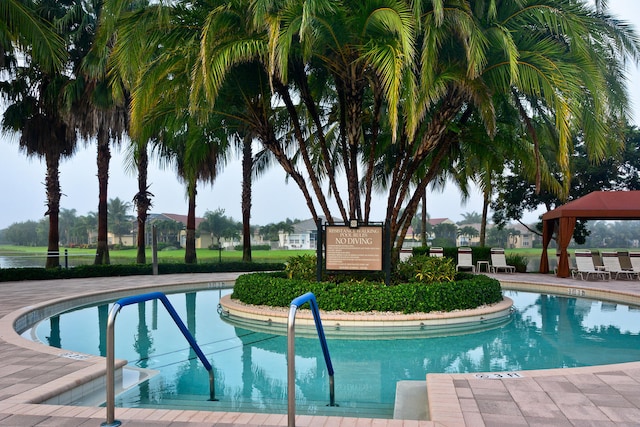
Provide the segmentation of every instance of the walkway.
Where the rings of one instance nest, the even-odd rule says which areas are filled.
[[[640,426],[640,362],[617,365],[521,372],[523,378],[499,379],[478,379],[474,374],[428,374],[426,384],[429,397],[429,410],[432,421],[420,421],[297,416],[296,426],[386,426],[391,427],[414,426],[512,426],[519,425],[542,426]],[[92,357],[82,360],[62,351],[23,339],[14,330],[13,325],[40,304],[54,299],[63,306],[66,299],[86,294],[94,295],[109,291],[120,292],[122,296],[131,288],[151,288],[180,283],[187,284],[235,280],[236,274],[190,274],[163,276],[135,276],[131,277],[0,283],[0,426],[99,426],[106,416],[105,408],[67,406],[37,403],[64,392],[71,393],[89,379],[100,382],[104,378],[104,358]],[[287,415],[281,415],[116,408],[116,417],[125,427],[148,426],[186,427],[199,426],[287,426]],[[540,290],[550,285],[558,293],[605,297],[613,291],[628,294],[628,301],[640,301],[640,282],[634,281],[586,282],[532,274],[502,274],[497,276],[507,287],[518,285]]]

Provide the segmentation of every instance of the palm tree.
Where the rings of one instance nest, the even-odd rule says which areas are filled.
[[[136,168],[138,172],[138,191],[134,197],[133,202],[136,208],[137,238],[136,247],[137,245],[137,253],[136,262],[139,264],[146,264],[146,224],[149,211],[152,205],[151,199],[154,195],[149,190],[149,185],[147,184],[149,155],[148,157],[148,146],[147,141],[135,143],[135,140],[131,146],[134,152],[133,157],[136,164]]]
[[[61,236],[61,242],[66,245],[68,245],[71,243],[71,239],[72,231],[76,224],[77,220],[76,209],[64,209],[64,208],[60,210],[59,221],[59,228],[63,235],[63,239]]]
[[[0,4],[0,69],[10,65],[15,59],[16,47],[24,54],[28,55],[31,61],[43,69],[51,72],[60,69],[67,56],[64,40],[55,31],[48,20],[52,18],[38,15],[37,9],[47,6],[41,1],[3,0]],[[5,62],[6,58],[10,61]]]
[[[75,130],[66,123],[62,114],[63,98],[63,88],[69,81],[69,76],[62,72],[41,67],[37,62],[33,62],[26,56],[24,64],[14,66],[9,80],[2,85],[2,93],[8,104],[3,117],[2,126],[5,131],[20,132],[19,146],[29,156],[37,156],[45,159],[47,173],[45,181],[47,200],[47,210],[44,215],[49,216],[48,254],[46,268],[59,268],[59,217],[61,192],[59,178],[59,165],[62,158],[71,157],[75,151],[77,138]],[[77,23],[68,18],[69,10],[66,5],[58,3],[46,3],[40,10],[41,15],[50,20],[59,20],[59,34],[65,41],[69,50],[74,46],[76,34],[74,30]],[[71,56],[65,66],[72,67],[75,59]]]
[[[118,237],[119,245],[122,245],[122,234],[131,234],[131,225],[132,217],[126,213],[131,209],[131,204],[123,201],[117,197],[108,201],[108,214],[110,219],[112,232]]]
[[[255,133],[302,190],[313,217],[317,218],[314,196],[327,218],[331,217],[321,183],[326,182],[343,219],[368,219],[371,189],[383,187],[388,194],[386,215],[393,236],[404,236],[426,187],[461,171],[456,164],[470,144],[515,158],[524,151],[510,151],[510,142],[493,139],[498,134],[499,114],[517,116],[536,169],[536,181],[543,185],[544,162],[557,162],[565,177],[550,186],[555,191],[565,192],[572,138],[580,129],[594,159],[604,155],[611,124],[623,116],[626,103],[622,74],[624,59],[638,57],[637,37],[620,22],[580,0],[504,0],[498,8],[495,2],[448,0],[362,2],[354,0],[333,2],[297,0],[247,2],[239,0],[201,4],[188,10],[174,8],[201,30],[161,37],[148,45],[161,46],[172,56],[149,55],[157,71],[145,75],[154,87],[134,94],[134,108],[143,116],[153,109],[159,97],[147,96],[155,90],[174,96],[158,83],[179,82],[191,96],[189,104],[192,113],[211,112],[202,103],[203,96],[215,104],[225,83],[241,63],[257,62],[287,115],[287,121],[278,122],[273,111],[256,120]],[[555,159],[541,157],[541,142],[546,134],[557,148]],[[464,140],[462,130],[477,125],[487,137],[477,141]],[[345,208],[336,178],[338,169],[345,174],[348,203]],[[190,78],[175,78],[186,70],[192,71]],[[297,162],[303,166],[306,177],[298,171]],[[544,123],[548,131],[540,133]],[[132,51],[140,48],[133,42]]]
[[[118,80],[108,79],[106,75],[105,56],[109,54],[98,46],[94,47],[97,36],[96,32],[101,16],[101,0],[84,0],[75,4],[74,16],[80,18],[77,41],[74,52],[77,58],[73,71],[75,77],[66,88],[68,115],[67,120],[80,134],[86,140],[96,137],[97,143],[98,208],[98,237],[95,264],[109,264],[109,252],[107,239],[108,225],[108,188],[109,166],[111,156],[110,145],[111,141],[119,143],[128,126],[128,116],[125,101],[114,98],[114,86],[119,84]]]

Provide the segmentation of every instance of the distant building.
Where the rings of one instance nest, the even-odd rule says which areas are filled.
[[[293,232],[279,232],[279,247],[283,249],[316,249],[317,241],[317,225],[313,219],[309,219],[293,224]]]

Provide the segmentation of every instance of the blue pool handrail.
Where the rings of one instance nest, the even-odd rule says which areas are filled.
[[[330,394],[330,401],[329,406],[336,406],[335,401],[335,396],[334,371],[331,360],[327,343],[320,316],[318,305],[315,296],[311,291],[292,300],[290,306],[287,331],[288,345],[287,359],[288,363],[288,427],[295,427],[295,317],[297,309],[304,304],[308,302],[311,308],[318,336],[321,346],[329,376]]]
[[[160,292],[153,292],[144,294],[122,298],[115,303],[109,313],[107,324],[107,360],[106,397],[107,419],[101,426],[108,427],[116,427],[121,425],[120,421],[115,419],[115,332],[114,334],[116,316],[122,308],[128,305],[140,303],[152,300],[160,300],[163,304],[178,327],[191,346],[209,374],[210,396],[210,401],[216,401],[215,394],[214,378],[212,366],[198,345],[196,341],[164,293]]]

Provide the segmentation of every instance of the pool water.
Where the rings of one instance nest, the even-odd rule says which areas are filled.
[[[329,380],[318,339],[296,337],[296,413],[307,414],[392,418],[397,381],[424,380],[427,373],[489,372],[572,367],[616,363],[640,360],[640,308],[605,302],[506,290],[504,294],[513,300],[515,309],[509,321],[488,330],[461,335],[432,337],[415,337],[378,340],[366,339],[329,339],[328,345],[335,371],[335,397],[338,407],[329,407]],[[117,396],[117,406],[279,413],[287,413],[287,338],[284,334],[259,332],[235,326],[225,321],[217,312],[219,298],[232,290],[226,289],[169,295],[169,299],[214,367],[216,402],[209,402],[209,380],[207,372],[188,345],[162,305],[152,301],[122,308],[116,323],[116,358],[128,359],[130,366],[158,370],[162,373]],[[106,323],[110,305],[79,309],[41,322],[34,330],[38,340],[53,346],[87,354],[106,355]]]

